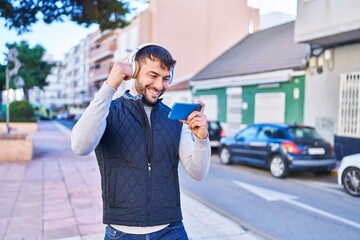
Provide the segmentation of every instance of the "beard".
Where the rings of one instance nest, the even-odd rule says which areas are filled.
[[[137,80],[136,79],[135,85],[135,89],[138,94],[143,96],[142,99],[143,103],[146,105],[150,106],[154,106],[157,102],[159,98],[164,92],[164,90],[160,93],[158,97],[155,98],[148,95],[147,92],[149,92],[150,87],[151,88],[155,91],[160,91],[150,86],[149,85],[145,86],[142,84]],[[151,93],[150,94],[151,96]]]

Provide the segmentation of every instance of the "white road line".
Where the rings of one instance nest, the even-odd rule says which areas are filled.
[[[360,223],[355,222],[339,216],[326,212],[322,210],[300,202],[295,200],[299,197],[292,195],[287,194],[277,191],[275,191],[260,187],[246,183],[234,180],[233,179],[234,184],[235,184],[264,199],[268,201],[283,201],[292,204],[296,206],[307,210],[326,217],[360,229]]]

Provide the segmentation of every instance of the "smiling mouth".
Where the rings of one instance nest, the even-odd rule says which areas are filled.
[[[152,97],[159,97],[159,96],[161,92],[162,91],[158,91],[151,89],[148,88],[148,90],[151,94]]]

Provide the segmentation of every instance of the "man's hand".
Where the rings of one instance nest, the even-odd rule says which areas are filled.
[[[132,75],[132,68],[131,64],[124,62],[115,62],[108,77],[107,82],[108,85],[113,88],[116,89],[119,87],[123,80],[130,80]]]
[[[200,112],[199,111],[195,111],[190,114],[187,119],[188,120],[179,120],[182,122],[188,125],[191,131],[197,138],[202,139],[206,139],[208,136],[208,128],[207,117],[204,113],[205,105],[202,101],[197,101],[197,103],[201,104],[202,108]]]

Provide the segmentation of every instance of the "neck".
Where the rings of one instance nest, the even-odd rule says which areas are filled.
[[[136,90],[134,85],[133,84],[130,90],[130,94],[134,96],[135,96],[139,95],[137,91]]]

